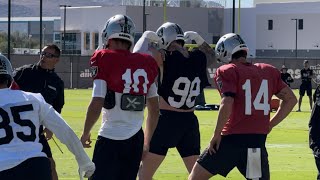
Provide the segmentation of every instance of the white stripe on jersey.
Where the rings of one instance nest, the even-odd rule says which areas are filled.
[[[105,80],[99,79],[95,79],[93,82],[93,86],[92,97],[100,97],[105,98],[107,90],[107,85]]]

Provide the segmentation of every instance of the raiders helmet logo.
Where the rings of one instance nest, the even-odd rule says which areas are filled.
[[[96,77],[96,76],[98,73],[98,67],[96,66],[91,66],[90,70],[92,75],[92,77]]]

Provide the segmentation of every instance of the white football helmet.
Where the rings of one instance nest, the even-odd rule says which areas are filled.
[[[182,40],[184,43],[184,33],[179,25],[175,23],[167,22],[160,26],[156,32],[157,35],[161,38],[160,47],[160,48],[167,49],[172,42],[176,40]]]
[[[13,70],[12,66],[10,62],[4,55],[0,54],[0,75],[8,75],[8,79],[9,77],[12,81],[13,75]]]
[[[12,81],[13,81],[13,70],[12,66],[10,62],[5,56],[0,53],[0,75],[4,75],[4,78],[8,80],[8,85],[7,83],[8,88],[10,86]]]
[[[120,15],[120,14],[112,17],[108,20],[107,21],[102,31],[102,42],[104,45],[104,47],[108,45],[108,43],[109,39],[113,39],[114,38],[126,40],[130,42],[131,44],[130,50],[133,47],[134,43],[135,29],[135,25],[131,18],[125,15]]]
[[[248,52],[249,50],[247,46],[243,40],[240,36],[240,35],[232,33],[228,33],[220,38],[216,45],[215,50],[217,58],[217,59],[219,62],[228,63],[232,60],[232,55],[237,52],[243,50],[247,51]]]

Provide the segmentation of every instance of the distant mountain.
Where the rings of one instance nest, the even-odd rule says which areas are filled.
[[[100,6],[115,5],[120,5],[122,1],[120,0],[43,0],[43,16],[49,17],[52,16],[60,16],[60,15],[59,5],[70,5],[74,7],[79,6],[95,6],[102,5]],[[11,0],[11,16],[14,17],[36,17],[40,15],[39,9],[40,5],[40,0]],[[8,13],[8,0],[0,0],[0,17],[7,17]]]

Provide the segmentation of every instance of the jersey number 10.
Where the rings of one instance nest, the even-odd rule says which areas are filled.
[[[144,78],[144,82],[142,86],[143,88],[143,93],[147,93],[147,85],[149,82],[148,80],[146,71],[143,69],[139,69],[135,70],[133,74],[132,74],[131,70],[132,69],[126,69],[126,71],[122,76],[122,80],[124,80],[125,81],[123,93],[130,93],[130,91],[133,87],[133,91],[137,93],[139,92],[139,90],[138,86],[140,82],[139,79],[139,77],[143,77]],[[133,77],[133,81],[132,82],[131,73]]]

